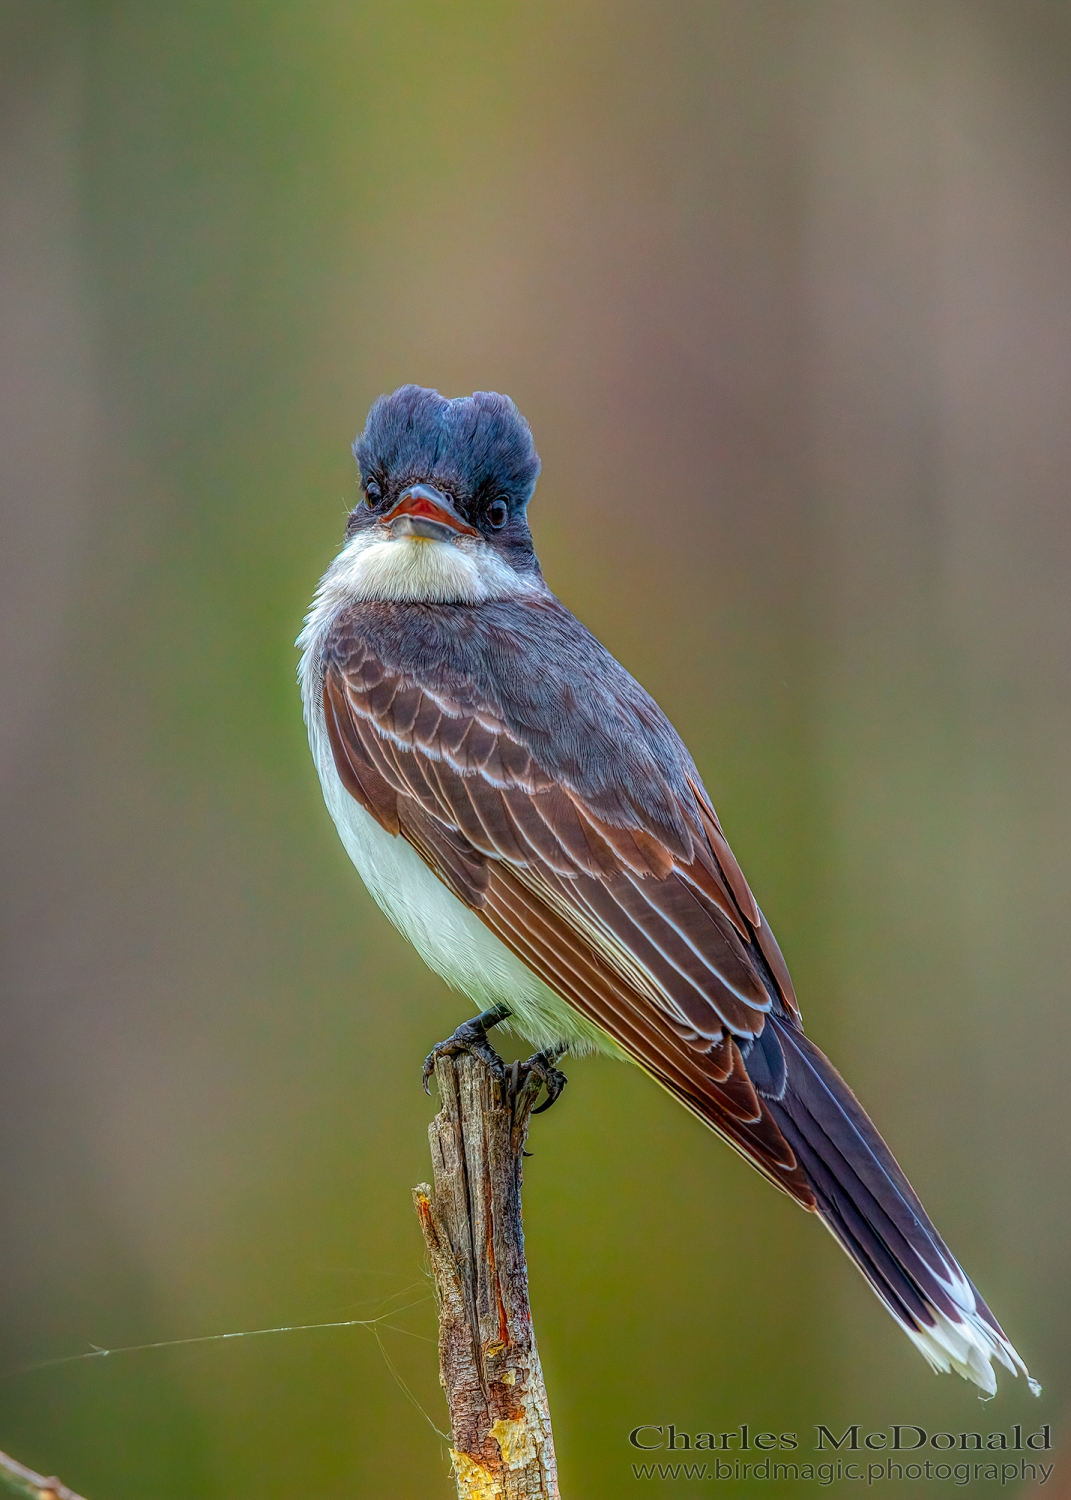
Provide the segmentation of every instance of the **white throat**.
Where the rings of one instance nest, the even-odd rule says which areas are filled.
[[[377,530],[358,533],[347,542],[323,575],[296,645],[304,651],[299,671],[307,717],[319,695],[320,646],[339,611],[351,604],[366,601],[476,605],[498,599],[516,598],[544,592],[545,588],[538,572],[519,573],[481,538],[460,537],[457,541],[441,542],[412,536],[392,540]]]
[[[439,541],[417,537],[390,538],[365,530],[349,540],[324,575],[317,598],[329,591],[339,603],[365,600],[436,603],[477,604],[530,592],[534,581],[529,575],[519,574],[481,538],[459,537],[457,541]]]

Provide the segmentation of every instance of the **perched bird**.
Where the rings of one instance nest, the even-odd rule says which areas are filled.
[[[541,467],[529,427],[509,398],[487,391],[452,400],[412,384],[376,401],[354,446],[363,494],[348,519],[343,547],[322,578],[301,636],[300,680],[308,731],[325,798],[347,851],[378,904],[436,972],[483,1009],[431,1055],[467,1048],[501,1068],[486,1031],[507,1016],[541,1052],[528,1062],[546,1081],[551,1101],[565,1081],[553,1065],[563,1051],[598,1051],[636,1063],[795,1201],[821,1219],[928,1362],[995,1392],[994,1359],[1028,1377],[1024,1363],[934,1228],[901,1169],[846,1083],[804,1032],[786,963],[728,844],[693,760],[657,704],[546,587],[525,514]]]

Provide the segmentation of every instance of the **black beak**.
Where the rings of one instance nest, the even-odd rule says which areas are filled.
[[[415,537],[439,541],[453,541],[462,535],[475,537],[480,534],[463,520],[450,496],[426,484],[416,484],[404,491],[395,505],[383,518],[383,524],[390,528],[392,538]]]

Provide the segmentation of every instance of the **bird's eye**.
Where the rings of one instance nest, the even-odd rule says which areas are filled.
[[[505,499],[498,497],[490,504],[487,514],[488,523],[495,529],[500,529],[505,524],[509,514],[509,508]]]
[[[382,492],[379,483],[374,479],[369,479],[365,486],[365,493],[369,506],[374,508],[382,499]]]

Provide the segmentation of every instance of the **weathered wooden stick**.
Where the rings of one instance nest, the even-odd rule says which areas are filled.
[[[429,1256],[439,1304],[440,1380],[447,1394],[452,1430],[452,1456],[459,1500],[560,1500],[549,1410],[531,1319],[521,1217],[522,1153],[540,1081],[532,1077],[509,1099],[482,1060],[465,1056],[439,1059],[434,1070],[443,1107],[429,1127],[435,1189],[423,1184],[414,1189],[414,1198]]]
[[[82,1500],[56,1477],[44,1477],[3,1453],[0,1453],[0,1487],[30,1500]]]

